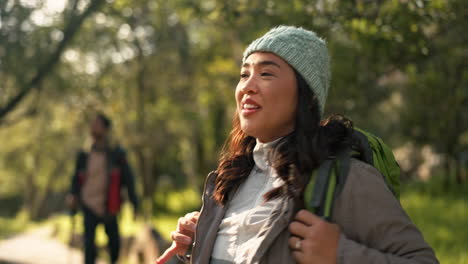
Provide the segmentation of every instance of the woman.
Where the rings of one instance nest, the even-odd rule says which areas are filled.
[[[312,172],[326,159],[349,146],[352,124],[344,118],[335,116],[321,122],[329,85],[329,59],[325,42],[310,31],[290,26],[279,26],[251,43],[244,53],[240,77],[236,90],[237,113],[233,122],[233,128],[216,171],[209,174],[206,182],[201,213],[193,212],[178,220],[177,230],[172,233],[173,244],[157,262],[164,263],[173,255],[185,255],[192,244],[191,263],[211,263],[218,264],[243,263],[438,263],[433,251],[427,244],[421,234],[408,217],[384,182],[383,178],[376,169],[357,160],[352,160],[348,177],[341,193],[334,202],[331,222],[325,221],[304,209],[303,192]]]

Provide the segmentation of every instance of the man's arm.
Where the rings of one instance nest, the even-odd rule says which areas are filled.
[[[69,208],[74,211],[77,209],[78,204],[78,200],[81,187],[80,176],[80,173],[84,166],[84,163],[86,159],[86,153],[82,151],[79,151],[76,158],[75,164],[75,168],[72,176],[70,188],[69,193],[66,198],[66,203]]]
[[[121,168],[123,177],[123,182],[127,189],[129,199],[132,204],[134,208],[134,211],[137,212],[139,208],[139,203],[135,188],[135,180],[133,172],[131,166],[129,165],[126,153],[123,149],[121,152],[119,163],[121,164]]]

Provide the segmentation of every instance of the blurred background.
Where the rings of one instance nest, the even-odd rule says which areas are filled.
[[[468,197],[468,40],[468,8],[465,0],[357,0],[349,1],[327,0],[230,0],[43,0],[0,0],[0,246],[25,233],[47,226],[53,231],[46,236],[65,244],[69,243],[73,234],[80,234],[80,215],[73,219],[68,216],[63,200],[69,188],[77,150],[90,147],[89,124],[97,110],[105,113],[114,121],[113,138],[126,148],[136,177],[137,191],[142,201],[142,217],[135,222],[128,207],[120,217],[122,234],[132,241],[145,226],[155,227],[166,240],[178,218],[189,211],[199,209],[204,176],[216,167],[219,152],[230,129],[234,110],[234,92],[238,78],[243,49],[254,39],[280,23],[313,29],[328,42],[332,63],[332,82],[325,113],[341,113],[351,118],[356,126],[376,134],[392,147],[402,169],[403,189],[401,203],[431,245],[442,263],[468,263],[467,201]],[[105,246],[105,237],[101,229],[98,234],[98,244]]]

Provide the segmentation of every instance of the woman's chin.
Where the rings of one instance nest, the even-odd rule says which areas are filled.
[[[255,137],[253,138],[258,138],[259,134],[259,132],[257,127],[252,125],[253,124],[242,124],[241,122],[241,130],[248,136]]]

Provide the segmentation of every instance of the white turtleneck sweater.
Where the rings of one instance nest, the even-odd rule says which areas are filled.
[[[228,205],[224,218],[219,227],[215,244],[213,249],[211,263],[216,264],[243,263],[249,254],[249,249],[259,242],[255,240],[255,236],[270,216],[273,208],[282,200],[276,199],[266,202],[264,200],[263,195],[274,188],[281,186],[284,182],[277,175],[271,165],[271,148],[279,139],[272,142],[266,143],[257,142],[253,152],[253,157],[255,165],[246,181],[241,185]]]

